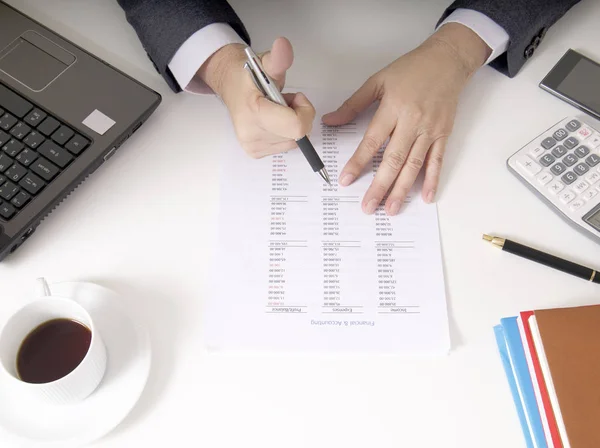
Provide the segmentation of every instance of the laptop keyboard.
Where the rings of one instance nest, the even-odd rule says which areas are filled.
[[[42,191],[58,174],[69,166],[90,144],[89,140],[78,134],[47,112],[36,107],[16,93],[0,84],[0,219],[7,221],[13,218],[31,199]]]

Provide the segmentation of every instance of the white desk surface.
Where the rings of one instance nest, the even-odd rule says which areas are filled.
[[[453,350],[447,358],[431,360],[368,356],[268,356],[208,354],[203,347],[201,320],[208,269],[213,259],[218,201],[217,163],[228,115],[218,100],[210,96],[174,95],[155,71],[116,1],[75,0],[8,0],[13,5],[163,94],[164,102],[147,124],[104,166],[58,208],[19,251],[0,266],[0,321],[25,302],[36,278],[94,281],[114,289],[139,309],[139,316],[150,328],[155,358],[148,386],[134,411],[115,431],[94,445],[100,448],[142,446],[255,447],[401,447],[490,448],[525,447],[519,424],[491,330],[500,318],[522,310],[600,302],[599,287],[501,252],[481,241],[482,232],[501,234],[580,262],[598,265],[600,246],[572,229],[506,170],[505,159],[532,138],[575,110],[538,88],[538,83],[569,47],[600,61],[600,2],[584,0],[551,29],[535,55],[516,78],[510,79],[487,67],[479,71],[464,93],[448,150],[438,202]],[[287,35],[295,45],[296,63],[289,75],[289,85],[356,88],[371,74],[414,47],[428,35],[449,1],[380,0],[339,4],[336,0],[285,1],[231,1],[249,29],[255,49],[265,49],[277,35]]]

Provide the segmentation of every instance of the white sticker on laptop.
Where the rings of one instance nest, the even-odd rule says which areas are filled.
[[[95,132],[103,136],[116,122],[107,116],[103,113],[96,109],[81,123],[83,124]]]

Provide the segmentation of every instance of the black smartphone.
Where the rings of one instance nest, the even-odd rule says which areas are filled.
[[[571,49],[565,53],[565,54],[540,83],[540,87],[597,119],[600,120],[600,64]]]

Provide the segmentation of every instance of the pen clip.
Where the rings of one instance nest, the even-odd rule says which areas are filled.
[[[252,68],[248,62],[244,63],[244,68],[249,72],[254,83],[258,90],[266,97],[267,93],[264,89],[260,83],[259,78],[258,80],[257,75]]]

